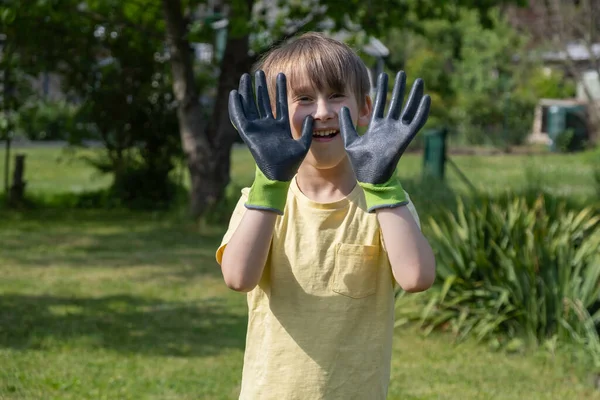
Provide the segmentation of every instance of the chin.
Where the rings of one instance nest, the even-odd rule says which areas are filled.
[[[331,169],[338,166],[347,160],[345,152],[342,154],[314,154],[308,153],[306,161],[315,168],[321,170]]]

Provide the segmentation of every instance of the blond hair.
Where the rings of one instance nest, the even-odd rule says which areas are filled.
[[[303,34],[292,41],[270,51],[254,66],[253,71],[261,70],[265,72],[271,102],[274,104],[276,89],[276,78],[279,72],[283,72],[287,79],[288,92],[295,89],[299,79],[308,78],[312,87],[318,90],[330,89],[336,92],[344,93],[348,87],[354,94],[360,107],[364,106],[368,94],[370,90],[370,83],[367,69],[364,63],[360,58],[348,45],[327,37],[320,33],[311,32]]]

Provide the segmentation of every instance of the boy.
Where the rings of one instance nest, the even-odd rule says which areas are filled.
[[[426,121],[429,109],[429,96],[423,96],[423,82],[417,80],[402,111],[405,73],[398,73],[388,115],[384,116],[388,76],[380,75],[374,107],[369,96],[368,71],[358,56],[346,45],[315,33],[308,33],[269,53],[257,66],[255,100],[249,75],[242,76],[238,91],[231,92],[229,110],[232,122],[250,149],[257,166],[253,186],[244,190],[216,255],[226,283],[232,289],[248,293],[249,318],[240,398],[256,400],[385,399],[389,382],[394,315],[394,291],[396,282],[406,291],[421,291],[431,287],[435,276],[435,260],[430,247],[420,231],[416,212],[396,177],[396,164],[409,143]],[[368,126],[364,136],[358,136],[354,126]]]

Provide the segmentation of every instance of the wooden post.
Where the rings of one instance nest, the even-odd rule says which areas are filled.
[[[24,180],[25,160],[25,154],[17,154],[15,157],[15,166],[12,183],[10,190],[9,200],[9,204],[14,205],[18,205],[23,203],[24,197],[24,192],[26,184]]]
[[[11,140],[9,136],[7,135],[5,143],[5,158],[4,189],[4,193],[7,199],[8,199],[9,193],[9,188],[10,182],[9,184],[10,162],[10,156]]]

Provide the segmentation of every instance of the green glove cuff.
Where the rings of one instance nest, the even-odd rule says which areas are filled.
[[[408,204],[408,200],[406,194],[401,185],[395,173],[385,184],[375,184],[358,182],[363,189],[365,196],[367,207],[367,211],[371,213],[380,208],[392,208],[402,206]]]
[[[290,185],[289,181],[285,182],[272,180],[266,177],[258,167],[255,168],[255,179],[251,188],[250,189],[248,200],[245,204],[246,208],[253,209],[272,211],[282,215],[284,210],[288,191]]]

